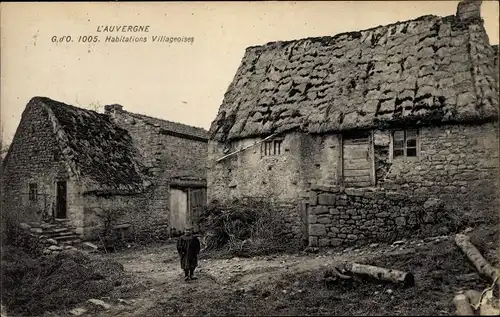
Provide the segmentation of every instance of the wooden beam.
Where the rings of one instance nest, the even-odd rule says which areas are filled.
[[[372,129],[370,136],[370,149],[371,165],[370,163],[371,171],[370,169],[371,175],[371,185],[376,185],[376,181],[375,164],[374,144],[374,133]]]
[[[338,175],[337,174],[338,181],[337,179],[337,184],[342,185],[344,185],[343,176],[343,163],[344,165],[343,158],[343,139],[342,134],[338,134],[339,154],[338,161],[337,171]]]
[[[259,141],[255,142],[255,143],[238,150],[228,154],[220,158],[216,161],[217,163],[223,160],[236,154],[246,150],[266,141],[278,135],[283,132],[279,132],[271,135]]]

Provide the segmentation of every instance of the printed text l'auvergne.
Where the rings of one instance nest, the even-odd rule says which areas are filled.
[[[148,25],[100,25],[98,26],[97,27],[97,32],[110,32],[108,33],[115,32],[149,32],[150,26]]]

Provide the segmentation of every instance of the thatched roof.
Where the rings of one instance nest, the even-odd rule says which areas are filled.
[[[380,127],[402,124],[429,124],[496,120],[498,115],[498,93],[494,77],[493,52],[480,18],[460,19],[455,16],[441,17],[430,15],[411,20],[354,32],[325,37],[309,38],[285,42],[275,42],[247,48],[239,68],[226,93],[218,114],[210,129],[211,138],[221,141],[269,134],[294,129],[309,133],[321,133]]]
[[[56,137],[64,157],[71,169],[86,186],[87,191],[125,193],[142,191],[143,187],[143,176],[140,171],[142,167],[131,138],[127,131],[110,122],[109,116],[97,112],[76,107],[44,97],[33,97],[27,107],[43,107],[47,110]]]

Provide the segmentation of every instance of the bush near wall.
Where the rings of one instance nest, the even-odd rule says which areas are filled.
[[[290,251],[296,251],[302,247],[300,239],[295,239],[286,217],[290,211],[287,207],[281,207],[267,201],[258,199],[235,200],[230,204],[222,204],[214,201],[206,207],[200,218],[200,227],[206,232],[205,251],[225,251],[229,255],[245,257]]]

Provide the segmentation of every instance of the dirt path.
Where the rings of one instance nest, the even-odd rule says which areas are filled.
[[[102,311],[93,311],[93,316],[149,316],[154,308],[163,305],[170,305],[171,313],[178,315],[184,314],[181,307],[177,308],[173,302],[187,300],[197,296],[208,299],[212,296],[224,293],[250,293],[269,285],[278,282],[283,274],[295,274],[315,270],[342,261],[352,261],[374,256],[389,252],[399,253],[414,252],[413,242],[406,247],[394,246],[377,247],[375,246],[352,250],[334,254],[330,251],[326,253],[313,255],[308,254],[282,255],[248,258],[216,259],[203,259],[203,253],[200,257],[198,269],[195,273],[197,280],[186,282],[183,278],[175,248],[173,244],[156,247],[151,247],[141,250],[129,250],[121,253],[105,255],[123,264],[125,271],[134,277],[134,283],[130,290],[133,295],[129,298],[104,298],[112,305],[109,309]]]

